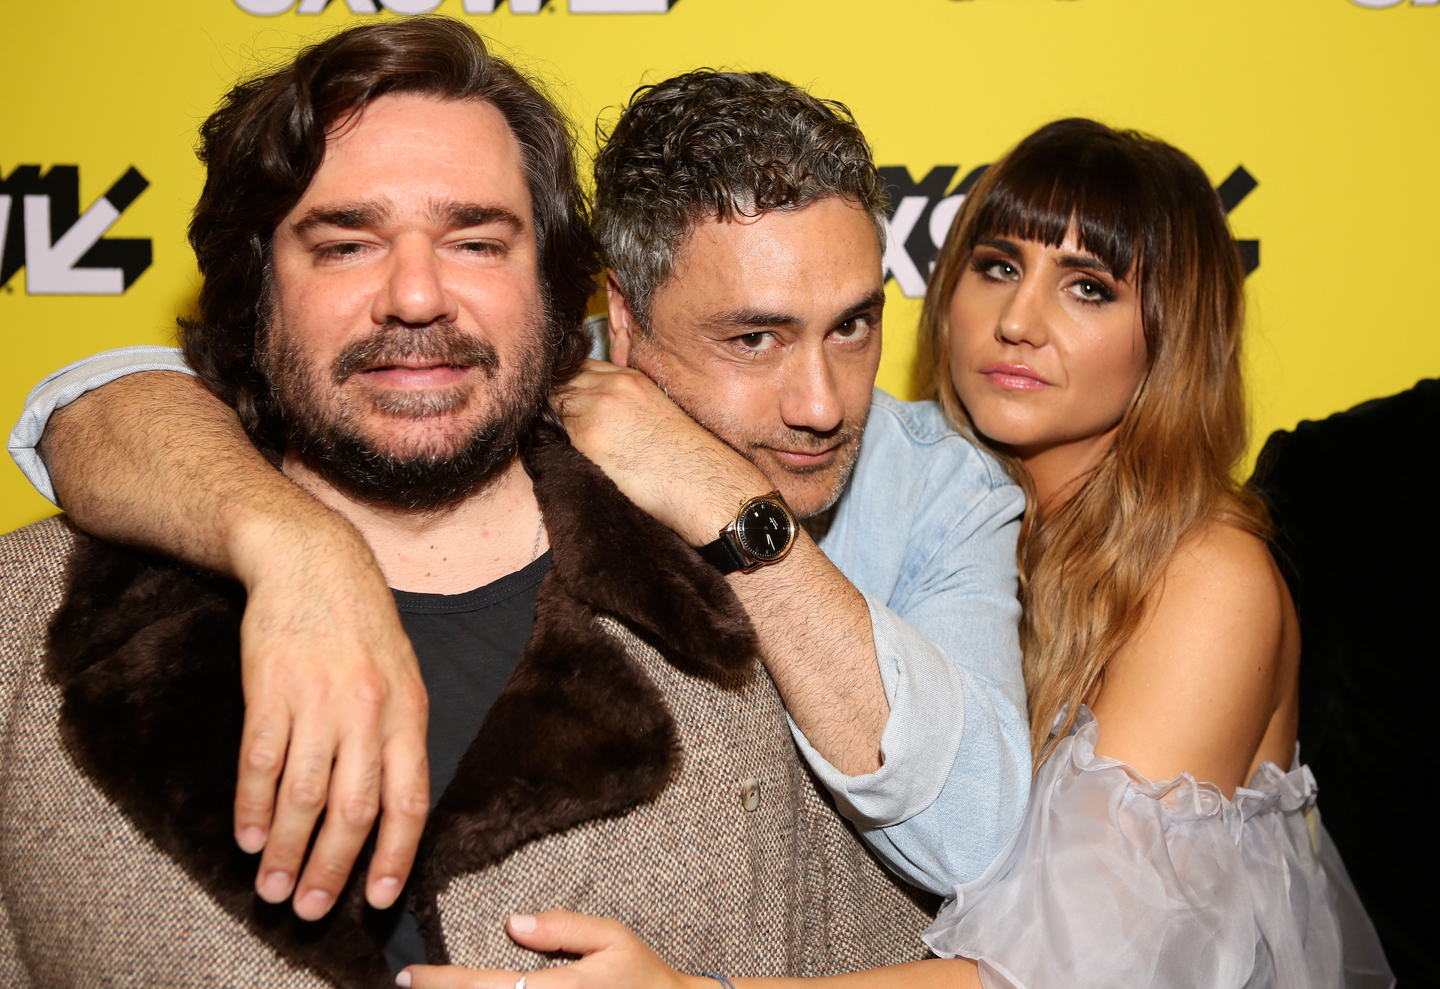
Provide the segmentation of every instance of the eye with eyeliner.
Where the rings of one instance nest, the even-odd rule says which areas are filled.
[[[970,267],[983,278],[992,282],[1014,281],[1020,274],[1019,268],[1009,259],[1002,256],[977,254],[971,257]],[[997,274],[997,269],[1005,269]]]
[[[1083,275],[1074,279],[1066,286],[1066,290],[1082,304],[1096,306],[1106,304],[1115,301],[1115,293],[1102,279],[1092,276]]]

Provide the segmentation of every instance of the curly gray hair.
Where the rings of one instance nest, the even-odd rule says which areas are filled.
[[[846,105],[812,96],[801,88],[767,73],[721,72],[703,68],[636,91],[596,157],[594,226],[607,260],[641,328],[648,329],[652,296],[672,276],[676,254],[696,223],[705,218],[727,219],[733,215],[754,216],[775,209],[798,209],[834,195],[851,200],[868,210],[883,248],[886,230],[884,191],[868,145]]]

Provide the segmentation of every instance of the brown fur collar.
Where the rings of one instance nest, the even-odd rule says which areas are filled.
[[[611,614],[654,645],[680,670],[709,679],[751,667],[759,649],[752,627],[726,582],[673,534],[629,502],[599,470],[565,442],[533,446],[526,456],[553,545],[553,567],[541,588],[535,629],[520,663],[486,719],[427,825],[417,877],[420,920],[433,960],[443,961],[434,900],[453,878],[497,862],[527,841],[632,808],[657,796],[679,764],[674,723],[656,687],[594,620],[597,614]],[[239,658],[239,627],[246,595],[231,581],[82,536],[72,560],[68,593],[51,622],[47,672],[63,691],[61,729],[76,762],[150,839],[179,863],[206,892],[284,957],[347,987],[385,987],[392,983],[363,897],[362,862],[330,916],[315,924],[298,921],[287,905],[268,906],[252,892],[257,859],[239,851],[232,837],[232,806],[243,711]]]

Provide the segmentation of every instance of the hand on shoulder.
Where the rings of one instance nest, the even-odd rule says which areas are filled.
[[[1221,787],[1227,795],[1247,781],[1258,761],[1268,758],[1288,768],[1295,734],[1295,689],[1299,657],[1298,623],[1283,579],[1262,539],[1234,526],[1216,521],[1186,538],[1176,550],[1138,631],[1113,659],[1093,706],[1100,730],[1098,753],[1123,760],[1151,780],[1171,779],[1183,772]]]

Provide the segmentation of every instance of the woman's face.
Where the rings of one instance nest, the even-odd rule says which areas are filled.
[[[1108,438],[1122,417],[1145,372],[1146,356],[1137,286],[1131,273],[1112,273],[1099,258],[1079,248],[1073,227],[1060,247],[1002,236],[979,241],[958,283],[950,307],[949,363],[954,388],[977,428],[987,439],[1013,447],[1023,459],[1068,444],[1089,445]]]

